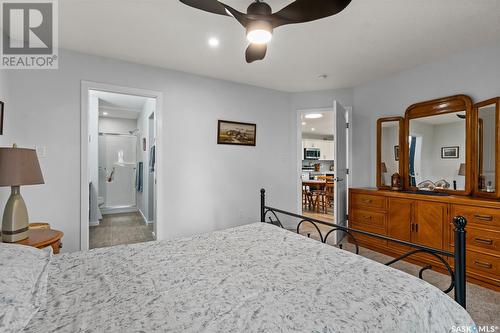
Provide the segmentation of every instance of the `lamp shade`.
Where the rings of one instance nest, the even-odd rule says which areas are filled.
[[[36,152],[34,149],[29,149],[19,148],[15,147],[9,148],[0,148],[0,186],[15,186],[28,185],[43,184],[44,182],[43,176],[41,171]]]
[[[465,163],[461,163],[459,168],[458,175],[463,176],[467,175],[466,174],[466,165]]]
[[[381,167],[381,172],[383,173],[387,173],[387,168],[385,162],[382,162]]]

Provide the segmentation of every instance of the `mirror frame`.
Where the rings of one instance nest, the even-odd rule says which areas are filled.
[[[474,169],[473,173],[474,185],[474,195],[478,197],[493,198],[495,199],[500,198],[500,177],[498,173],[500,172],[500,132],[500,96],[495,98],[489,99],[475,104],[473,110],[474,134]],[[491,193],[479,191],[479,178],[480,167],[478,165],[482,158],[481,153],[481,149],[479,149],[479,133],[483,130],[480,128],[479,115],[479,108],[486,106],[496,104],[495,119],[496,124],[495,127],[495,138],[496,142],[495,151],[495,192],[491,192]]]
[[[409,107],[405,113],[404,139],[403,148],[399,153],[403,152],[403,182],[405,190],[417,191],[419,188],[410,186],[409,177],[408,179],[409,171],[408,159],[409,157],[409,142],[408,138],[410,134],[410,120],[420,118],[462,111],[466,111],[466,120],[465,147],[466,152],[465,161],[466,165],[465,190],[436,189],[435,192],[441,192],[456,195],[470,195],[472,191],[472,183],[475,161],[473,161],[475,155],[473,145],[474,141],[473,130],[473,116],[472,112],[473,104],[471,98],[465,95],[456,95],[432,100],[414,104]]]
[[[401,178],[403,172],[402,165],[404,162],[403,153],[401,148],[403,143],[404,127],[404,118],[400,116],[395,116],[393,117],[389,117],[379,118],[377,121],[377,157],[376,176],[377,174],[376,184],[378,189],[389,189],[392,187],[389,185],[382,185],[381,178],[381,165],[382,161],[381,152],[382,144],[381,140],[382,136],[382,123],[386,122],[390,122],[399,121],[399,143],[400,149],[399,164],[399,168],[398,172]]]

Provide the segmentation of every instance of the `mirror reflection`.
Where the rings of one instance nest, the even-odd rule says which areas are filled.
[[[496,191],[495,186],[495,168],[496,136],[495,132],[496,118],[496,104],[485,106],[478,109],[478,153],[479,158],[478,173],[478,190],[482,192],[492,193]]]
[[[389,121],[385,122],[382,122],[381,127],[381,165],[380,169],[381,185],[384,186],[391,186],[391,176],[395,173],[399,173],[399,153],[400,149],[399,144],[399,121]]]
[[[466,145],[466,126],[465,111],[463,111],[412,119],[409,121],[409,175],[410,185],[419,189],[433,191],[438,189],[455,190],[465,190],[465,185],[466,167],[465,163],[466,153],[465,149]]]

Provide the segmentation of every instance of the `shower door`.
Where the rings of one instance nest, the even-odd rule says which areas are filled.
[[[135,188],[136,176],[136,159],[137,137],[130,135],[110,135],[104,134],[99,136],[99,194],[104,200],[103,209],[115,209],[132,208],[136,207],[136,192]]]

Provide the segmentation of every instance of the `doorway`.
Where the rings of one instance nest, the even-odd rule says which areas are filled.
[[[82,82],[82,138],[85,132],[85,140],[82,144],[82,186],[81,250],[118,245],[152,241],[157,238],[157,220],[156,203],[158,196],[156,187],[159,169],[157,151],[159,130],[157,126],[160,94],[141,90]]]
[[[304,216],[327,222],[345,226],[347,222],[347,204],[348,168],[350,156],[349,151],[349,142],[348,121],[350,111],[346,111],[338,102],[334,101],[333,108],[298,110],[298,148],[299,152],[298,171],[299,179],[298,204],[299,210]],[[330,240],[336,244],[343,238],[342,232],[334,232]],[[329,226],[320,226],[320,229],[331,230]],[[315,228],[311,225],[313,233]]]

